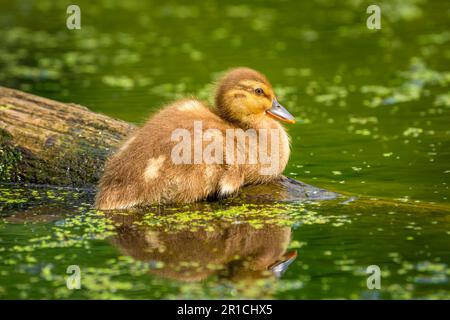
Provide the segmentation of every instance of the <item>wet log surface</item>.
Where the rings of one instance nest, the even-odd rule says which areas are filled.
[[[108,156],[116,149],[120,142],[135,129],[134,125],[91,111],[87,108],[76,104],[59,102],[8,88],[0,87],[0,183],[29,183],[43,185],[89,188],[94,188],[103,171],[104,164]],[[279,180],[270,184],[245,187],[233,202],[256,202],[318,200],[334,199],[340,195],[289,178],[283,177]]]

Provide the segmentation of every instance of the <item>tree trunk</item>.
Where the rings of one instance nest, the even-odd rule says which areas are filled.
[[[120,142],[136,128],[132,125],[101,114],[95,113],[80,105],[63,103],[40,97],[16,90],[0,87],[0,182],[45,184],[59,186],[84,187],[94,187],[101,176],[106,159],[117,147]],[[248,187],[243,190],[238,198],[244,201],[260,200],[265,201],[272,201],[276,200],[287,201],[310,199],[328,199],[337,198],[337,194],[305,184],[289,178],[283,178],[269,185]]]
[[[0,87],[0,182],[25,182],[30,183],[80,187],[95,185],[102,173],[103,166],[107,157],[124,137],[134,130],[134,126],[122,121],[113,119],[104,115],[95,113],[80,105],[63,103],[29,94],[16,90]]]

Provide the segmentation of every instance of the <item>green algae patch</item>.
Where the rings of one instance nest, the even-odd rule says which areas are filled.
[[[138,226],[157,227],[168,232],[186,230],[195,231],[199,230],[214,231],[214,228],[220,228],[220,223],[227,224],[232,224],[245,223],[257,229],[266,225],[287,226],[297,226],[302,224],[347,223],[350,221],[344,217],[330,215],[323,217],[313,209],[322,205],[316,202],[309,203],[278,203],[262,205],[258,204],[224,205],[213,205],[205,203],[185,206],[180,208],[174,207],[140,209],[129,212],[122,212],[118,211],[109,214],[115,219],[120,220],[124,216],[129,219],[133,219],[133,224]]]
[[[420,58],[415,57],[411,59],[410,65],[408,70],[399,73],[397,82],[402,82],[397,86],[391,87],[370,85],[361,87],[361,92],[365,94],[372,94],[376,96],[370,100],[366,100],[365,105],[372,107],[377,107],[383,105],[391,105],[419,100],[420,99],[427,95],[427,88],[432,87],[447,87],[450,82],[450,71],[439,71],[432,69]],[[437,105],[444,104],[445,96],[441,95],[436,97]]]

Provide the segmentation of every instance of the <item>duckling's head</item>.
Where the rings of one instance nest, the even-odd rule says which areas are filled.
[[[271,85],[265,76],[254,70],[247,68],[237,68],[229,71],[222,79],[219,83],[216,90],[215,103],[218,114],[223,118],[233,123],[247,127],[258,127],[260,123],[268,119],[272,120],[274,119],[290,123],[294,123],[295,119],[277,100]]]

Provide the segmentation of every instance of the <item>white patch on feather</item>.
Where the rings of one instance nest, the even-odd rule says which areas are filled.
[[[150,180],[158,177],[160,168],[161,168],[164,162],[165,158],[165,156],[161,155],[158,157],[149,159],[146,167],[144,173],[144,177],[145,181],[149,181]]]
[[[159,232],[150,231],[146,233],[145,234],[145,239],[148,246],[148,247],[152,249],[157,248],[163,248],[164,246],[161,242],[159,238]]]

